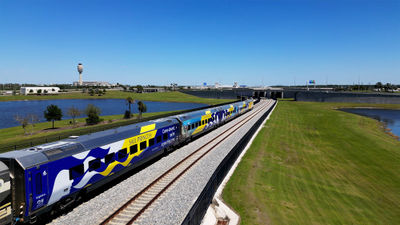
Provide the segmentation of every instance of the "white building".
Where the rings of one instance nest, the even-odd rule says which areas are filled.
[[[59,93],[60,89],[61,88],[55,87],[21,87],[20,89],[20,93],[21,95],[36,94],[38,93],[38,90],[41,90],[41,93],[44,94],[55,94]]]

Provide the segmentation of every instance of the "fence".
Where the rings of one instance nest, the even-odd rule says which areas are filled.
[[[194,225],[201,224],[203,218],[208,208],[212,201],[214,195],[219,186],[242,151],[250,140],[253,135],[264,120],[271,111],[276,103],[269,109],[239,141],[223,160],[214,172],[210,179],[196,201],[193,205],[189,212],[182,223],[182,225]]]

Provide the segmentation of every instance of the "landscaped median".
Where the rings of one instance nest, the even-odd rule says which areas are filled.
[[[270,118],[262,129],[245,155],[227,185],[223,193],[224,200],[241,215],[242,224],[400,224],[400,142],[386,133],[382,124],[372,119],[336,110],[342,107],[369,107],[400,108],[398,105],[375,105],[340,103],[317,103],[286,101],[280,101]]]

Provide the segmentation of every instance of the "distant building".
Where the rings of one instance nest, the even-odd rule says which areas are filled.
[[[13,93],[13,91],[4,91],[3,90],[2,95],[12,95]]]
[[[75,81],[74,83],[73,81],[73,86],[93,86],[108,87],[112,87],[113,85],[108,82],[92,81],[82,81],[82,84],[79,83],[79,81]]]
[[[21,87],[20,89],[20,93],[21,95],[36,94],[38,93],[38,90],[41,90],[41,93],[44,94],[55,94],[59,93],[60,89],[59,87]]]
[[[143,90],[143,92],[165,92],[165,89],[164,88],[154,87],[144,87]]]

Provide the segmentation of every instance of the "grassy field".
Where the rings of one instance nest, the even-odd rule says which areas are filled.
[[[0,101],[26,100],[37,100],[60,99],[126,99],[127,97],[131,97],[136,100],[153,101],[176,102],[188,102],[210,104],[217,104],[227,102],[233,100],[221,99],[214,99],[202,98],[182,93],[177,91],[173,92],[165,92],[143,93],[138,93],[118,91],[107,91],[105,95],[99,96],[91,96],[86,93],[61,93],[57,95],[31,95],[23,96],[25,95],[7,96],[0,96]]]
[[[372,119],[339,111],[333,109],[341,107],[363,107],[372,105],[358,104],[326,103],[314,103],[282,101],[278,105],[270,119],[265,125],[242,160],[223,192],[223,198],[229,204],[241,215],[242,224],[400,224],[400,141],[385,133],[382,124]],[[388,105],[384,107],[399,108],[399,106]]]

